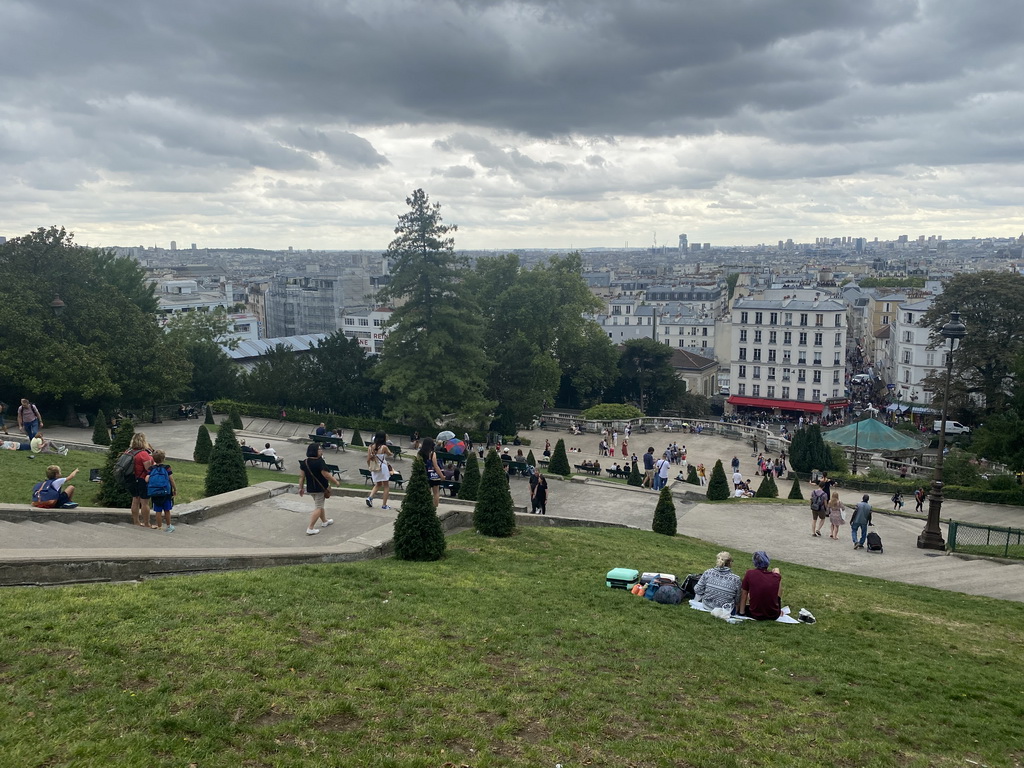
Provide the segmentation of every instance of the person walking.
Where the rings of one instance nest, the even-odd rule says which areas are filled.
[[[333,524],[333,519],[326,516],[325,505],[325,500],[328,496],[330,484],[340,485],[340,481],[336,480],[328,468],[322,457],[323,445],[316,443],[312,443],[307,446],[305,459],[299,462],[300,475],[298,493],[300,497],[307,493],[313,498],[314,506],[306,531],[306,535],[316,535],[324,528]],[[315,527],[318,521],[322,522],[319,528]]]
[[[923,503],[925,498],[925,494],[923,488],[918,487],[915,491],[915,512],[923,513]]]
[[[531,477],[531,497],[532,513],[546,515],[546,504],[548,493],[548,482],[541,472],[538,470],[535,475]],[[533,482],[535,478],[536,482]]]
[[[697,468],[697,472],[701,487],[707,485],[706,469],[703,463],[700,463]]]
[[[30,443],[43,426],[43,421],[40,413],[37,407],[26,398],[22,398],[17,413],[19,427],[24,431]]]
[[[843,513],[843,506],[839,498],[838,491],[833,490],[827,506],[831,529],[830,538],[838,541],[840,529],[844,522]]]
[[[438,509],[440,498],[440,486],[444,479],[444,473],[437,460],[435,451],[436,443],[432,437],[422,438],[418,453],[423,460],[428,478],[428,483],[432,493],[434,510]]]
[[[855,509],[850,521],[853,546],[854,549],[863,549],[867,535],[867,530],[871,517],[872,511],[869,502],[869,494],[864,494],[861,502],[856,505]],[[861,534],[858,539],[858,529]]]
[[[389,510],[388,502],[389,494],[389,484],[391,473],[389,458],[393,455],[387,444],[387,437],[385,432],[377,432],[368,450],[367,463],[371,471],[371,478],[374,484],[369,495],[365,500],[368,507],[373,507],[373,499],[378,490],[382,490],[382,510]]]
[[[646,487],[654,489],[654,469],[655,465],[654,448],[652,445],[643,455],[644,471],[644,479],[642,483],[642,487]]]

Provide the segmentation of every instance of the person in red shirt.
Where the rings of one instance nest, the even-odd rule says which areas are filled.
[[[152,528],[150,521],[150,501],[147,488],[146,478],[150,469],[154,464],[151,452],[153,450],[144,433],[136,431],[132,438],[129,450],[134,451],[134,473],[135,483],[131,491],[132,495],[131,512],[133,524],[148,528]]]
[[[770,563],[768,555],[763,551],[756,551],[753,556],[754,568],[747,571],[741,582],[741,594],[738,614],[761,620],[776,620],[781,614],[781,576],[778,568],[768,570]]]

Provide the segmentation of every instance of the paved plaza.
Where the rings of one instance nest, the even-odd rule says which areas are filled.
[[[180,525],[173,534],[145,530],[120,522],[0,521],[0,569],[9,572],[32,562],[86,563],[97,560],[160,562],[157,572],[178,572],[176,560],[206,561],[210,570],[296,562],[327,562],[375,557],[387,552],[398,503],[392,511],[366,507],[362,490],[345,491],[328,500],[328,513],[336,522],[317,536],[304,535],[311,504],[294,493],[293,477],[308,442],[309,425],[247,418],[239,436],[258,448],[269,441],[286,463],[281,482],[264,484],[269,490],[249,489],[255,496],[226,513],[189,525]],[[837,539],[811,537],[807,505],[766,504],[751,500],[720,504],[700,503],[701,489],[688,484],[674,484],[680,533],[741,551],[767,550],[774,560],[1011,600],[1024,600],[1024,565],[965,559],[916,548],[916,539],[924,524],[918,519],[875,514],[875,526],[886,548],[882,556],[853,549],[845,526]],[[576,476],[572,480],[550,479],[548,516],[598,524],[610,523],[650,530],[657,494],[652,491]],[[720,458],[726,466],[735,454],[740,460],[742,473],[756,481],[748,445],[722,436],[655,432],[630,439],[630,452],[641,453],[652,445],[658,454],[672,441],[687,446],[689,462],[711,466]],[[166,450],[170,462],[190,459],[199,421],[139,425],[154,446]],[[946,500],[942,516],[985,524],[1024,527],[1023,508]],[[523,433],[539,458],[545,441],[561,438],[582,451],[570,455],[571,464],[598,457],[598,436],[573,437],[565,433],[537,431]],[[365,466],[365,453],[355,449],[345,452],[327,451],[326,460],[341,467],[345,481],[360,483],[358,468]],[[451,531],[465,526],[472,508],[468,503],[444,499],[439,512]],[[50,438],[73,445],[88,443],[90,431],[54,428],[46,430]],[[512,497],[523,512],[528,506],[528,484],[524,478],[511,480]],[[839,490],[845,503],[859,501],[860,492]],[[888,509],[888,498],[875,498],[876,510]],[[407,477],[411,459],[395,462]],[[543,522],[534,516],[521,514],[522,524]],[[394,436],[395,442],[408,448],[407,436]],[[788,491],[788,481],[779,485],[784,496]],[[804,484],[805,499],[812,488]]]

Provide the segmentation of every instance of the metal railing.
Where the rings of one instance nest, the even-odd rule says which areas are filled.
[[[1024,558],[1024,529],[1018,529],[995,526],[987,526],[950,520],[947,538],[947,550],[954,552],[1012,558]]]

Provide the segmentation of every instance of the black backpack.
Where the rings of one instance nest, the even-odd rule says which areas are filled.
[[[676,605],[682,603],[683,591],[679,586],[673,583],[666,583],[659,587],[654,595],[653,600],[658,603],[672,605]]]
[[[883,553],[883,548],[882,541],[878,533],[873,531],[868,534],[866,539],[867,551],[874,552]]]
[[[126,450],[117,460],[113,468],[113,476],[116,482],[131,491],[135,479],[134,468],[134,460],[139,450]]]
[[[695,599],[695,588],[700,578],[700,576],[696,574],[688,574],[682,583],[681,588],[683,595],[687,600],[691,600]]]

